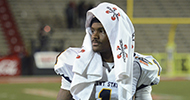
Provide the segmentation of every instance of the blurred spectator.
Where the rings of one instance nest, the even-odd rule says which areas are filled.
[[[84,29],[85,20],[87,9],[87,8],[84,1],[80,1],[79,5],[78,6],[78,10],[77,8],[78,12],[79,24],[80,28]]]
[[[93,8],[95,6],[91,3],[87,5],[87,11]]]
[[[75,3],[72,1],[71,0],[68,4],[65,12],[66,12],[67,22],[67,26],[69,29],[74,28],[74,26],[75,20],[74,22],[75,18],[75,11],[76,13],[75,8]]]
[[[52,34],[52,30],[50,26],[48,25],[44,25],[46,26],[42,26],[39,31],[39,35],[40,45],[40,51],[48,51],[49,50],[48,46],[49,47],[48,43],[49,44],[50,37],[48,36]]]

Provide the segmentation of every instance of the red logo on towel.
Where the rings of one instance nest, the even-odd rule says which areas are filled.
[[[83,49],[81,49],[80,53],[84,53],[86,51]],[[78,54],[76,58],[78,59],[82,56],[79,55]]]
[[[76,58],[78,59],[82,56],[79,55],[78,54]]]
[[[123,44],[122,40],[119,40],[120,44],[120,46],[117,46],[116,50],[117,48],[117,52],[119,49],[120,52],[117,56],[117,57],[119,60],[122,56],[123,58],[124,63],[127,57],[128,59],[128,55],[125,51],[125,49],[127,49],[128,48],[126,44],[123,45]]]
[[[120,13],[116,13],[117,8],[113,7],[112,10],[110,7],[106,7],[109,9],[107,10],[106,11],[107,14],[113,13],[113,16],[112,14],[111,19],[114,21],[117,17],[117,20],[119,15],[120,17]]]
[[[86,51],[83,49],[79,52],[83,52],[82,53]]]

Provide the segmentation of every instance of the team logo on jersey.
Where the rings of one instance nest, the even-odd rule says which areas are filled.
[[[117,46],[117,52],[119,49],[120,52],[117,56],[117,57],[119,60],[122,56],[124,63],[127,57],[128,59],[128,54],[124,51],[128,48],[126,44],[123,44],[122,40],[119,40],[120,46]]]
[[[139,60],[139,62],[144,64],[144,65],[148,66],[148,64],[152,65],[152,63],[146,59],[145,58],[136,56],[135,59]]]
[[[116,13],[117,8],[113,7],[113,8],[108,7],[107,6],[108,10],[106,10],[107,15],[108,14],[112,13],[113,14],[111,18],[113,21],[117,18],[117,20],[119,15],[120,17],[120,13]]]
[[[84,53],[86,51],[83,49],[78,53]],[[76,58],[78,59],[82,56],[79,55],[78,54]]]

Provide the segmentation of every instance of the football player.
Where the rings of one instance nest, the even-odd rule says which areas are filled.
[[[123,20],[118,17],[126,17],[119,9],[116,5],[108,3],[101,3],[100,5],[87,12],[86,29],[86,35],[84,39],[83,46],[82,48],[73,48],[71,47],[66,50],[58,55],[54,69],[57,74],[62,76],[61,87],[56,100],[69,100],[73,99],[78,100],[131,100],[133,99],[138,100],[152,100],[151,92],[152,90],[151,86],[159,83],[160,77],[161,68],[158,62],[151,56],[146,56],[133,51],[134,49],[134,44],[131,42],[134,42],[134,30],[132,25],[129,19],[125,19]],[[124,21],[126,22],[117,22],[121,25],[126,25],[128,30],[123,29],[123,27],[119,26],[115,27],[116,29],[111,28],[113,23],[104,16],[112,12],[111,21]],[[130,67],[133,69],[129,70],[132,75],[128,74],[126,76],[118,73],[119,68],[124,66]],[[126,37],[120,35],[121,41],[114,37],[120,34],[127,34],[130,38],[129,42],[125,42]],[[131,87],[131,90],[127,88],[125,92],[125,87]],[[118,44],[112,41],[119,40]],[[118,79],[117,73],[122,78]],[[128,70],[123,72],[126,74]],[[124,87],[124,91],[120,89]],[[104,6],[106,10],[103,11]],[[120,64],[124,62],[124,65]],[[82,67],[86,65],[88,67]],[[118,12],[114,11],[118,10]],[[131,47],[127,46],[131,45]],[[117,62],[121,61],[121,63]],[[102,10],[101,12],[100,7]]]

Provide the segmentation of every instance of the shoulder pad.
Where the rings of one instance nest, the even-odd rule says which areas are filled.
[[[54,66],[54,71],[59,75],[63,75],[72,77],[73,76],[69,74],[72,72],[72,68],[76,57],[78,53],[80,50],[80,48],[69,48],[67,49],[63,52],[58,55],[56,59],[56,62]]]
[[[154,57],[150,56],[146,56],[138,53],[139,54],[135,53],[135,61],[136,61],[147,66],[150,65],[152,65],[152,61],[150,60]]]
[[[158,84],[160,80],[160,74],[162,69],[158,62],[157,63],[156,59],[151,56],[147,56],[137,53],[135,55],[135,60],[138,64],[139,63],[141,70],[141,77],[139,81],[139,85],[143,85],[141,84],[147,85],[151,85]]]
[[[61,62],[67,63],[65,64],[73,65],[73,61],[74,62],[76,57],[80,50],[80,48],[70,48],[72,47],[69,48],[62,52],[56,57],[56,61],[55,65],[59,63],[59,59]]]

